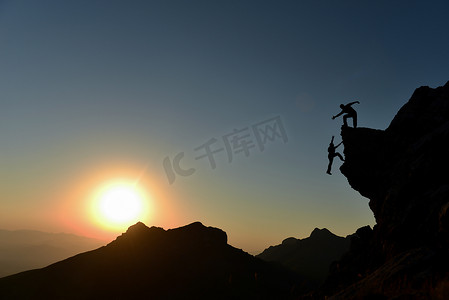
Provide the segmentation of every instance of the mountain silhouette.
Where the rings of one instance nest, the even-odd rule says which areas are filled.
[[[315,228],[309,237],[303,239],[289,238],[285,239],[280,245],[270,247],[257,256],[266,261],[273,262],[277,262],[293,270],[302,276],[305,281],[303,284],[311,288],[317,288],[322,284],[328,275],[331,263],[341,258],[343,254],[349,250],[350,239],[337,236],[325,228],[321,229]]]
[[[312,245],[323,243],[322,249],[330,250],[335,244],[326,244],[328,240],[337,239],[327,230],[314,230],[309,238],[303,240],[285,239],[282,245],[269,248],[260,255],[265,258],[270,257],[276,264],[265,262],[227,244],[227,234],[219,229],[205,226],[198,222],[177,229],[167,230],[138,223],[132,226],[114,241],[104,247],[77,255],[44,268],[20,273],[0,279],[0,299],[302,299],[449,299],[449,174],[449,83],[437,88],[421,87],[416,89],[411,98],[399,111],[386,130],[343,127],[341,133],[344,147],[345,161],[340,169],[352,188],[368,199],[376,220],[374,228],[367,226],[360,228],[350,238],[349,251],[338,261],[331,264],[330,274],[321,288],[300,297],[304,281],[299,275],[281,266],[295,247],[311,254]]]
[[[29,271],[6,277],[0,279],[0,299],[271,299],[275,298],[280,299],[289,298],[292,294],[299,277],[290,271],[267,263],[227,244],[227,234],[219,229],[205,226],[198,222],[176,229],[166,230],[156,227],[150,228],[139,222],[133,226],[111,243],[98,249],[83,253],[41,269]]]
[[[358,230],[352,239],[350,250],[341,261],[333,265],[331,273],[325,285],[325,295],[334,295],[333,299],[363,299],[367,297],[382,299],[449,299],[449,178],[448,174],[449,166],[449,83],[437,88],[421,87],[416,89],[409,101],[401,108],[386,130],[377,130],[366,128],[342,128],[341,134],[344,146],[345,161],[340,170],[346,176],[351,187],[369,199],[369,205],[374,214],[377,223],[373,229],[367,226]]]
[[[0,230],[0,277],[1,277],[32,269],[41,268],[79,253],[94,249],[104,245],[104,241],[63,233],[51,233],[29,230],[20,230],[14,231],[4,230]]]

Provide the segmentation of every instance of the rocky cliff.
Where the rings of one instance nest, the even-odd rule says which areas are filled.
[[[436,88],[422,87],[416,89],[411,98],[399,111],[386,130],[377,130],[365,128],[342,128],[341,134],[344,146],[345,161],[340,170],[346,176],[351,187],[369,199],[369,205],[374,214],[377,223],[373,230],[368,227],[360,229],[354,237],[350,253],[339,263],[333,266],[332,274],[327,283],[328,293],[341,289],[335,298],[356,299],[371,295],[387,298],[403,297],[420,298],[449,299],[449,266],[448,262],[449,226],[449,81],[445,86]]]

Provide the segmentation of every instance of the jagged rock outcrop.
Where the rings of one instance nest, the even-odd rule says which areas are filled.
[[[352,187],[370,200],[369,204],[375,216],[379,233],[382,233],[382,247],[386,255],[394,255],[404,249],[430,243],[447,245],[448,239],[446,221],[446,208],[449,204],[449,156],[448,152],[449,138],[449,83],[436,89],[425,87],[417,89],[407,104],[403,106],[385,131],[362,128],[343,128],[342,133],[346,161],[340,169]]]
[[[211,247],[225,247],[227,244],[227,234],[220,229],[212,227],[205,227],[202,223],[198,222],[193,223],[179,228],[166,230],[159,227],[154,227],[149,228],[141,222],[138,223],[128,228],[128,230],[109,245],[112,247],[129,247],[132,245],[137,245],[141,248],[150,247],[155,247],[155,243],[157,243],[158,247],[162,248],[166,245],[174,244],[175,243],[181,245],[184,249],[200,247],[208,248]]]
[[[205,226],[198,222],[180,228],[168,230],[156,227],[149,228],[142,223],[136,223],[114,241],[96,250],[80,254],[42,269],[33,270],[6,277],[0,279],[0,299],[217,299],[286,299],[294,295],[299,278],[296,274],[283,268],[269,264],[227,244],[227,234],[219,229]]]
[[[388,298],[400,297],[444,299],[449,296],[449,266],[448,261],[449,247],[449,174],[449,81],[445,86],[436,88],[422,87],[416,89],[410,100],[402,107],[386,130],[376,130],[365,128],[342,128],[341,134],[343,138],[345,161],[340,170],[347,178],[350,186],[369,199],[369,205],[373,212],[377,223],[373,230],[365,229],[365,237],[354,236],[354,241],[359,247],[353,247],[348,255],[338,264],[333,267],[333,275],[328,281],[327,287],[334,290],[343,289],[335,298],[350,299],[358,299],[368,295],[375,295]]]

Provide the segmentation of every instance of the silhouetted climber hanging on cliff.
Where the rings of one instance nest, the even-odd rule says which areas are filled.
[[[339,105],[342,110],[341,112],[336,115],[332,117],[333,120],[343,114],[345,114],[343,117],[344,124],[342,125],[344,126],[348,126],[347,123],[347,118],[352,118],[353,120],[353,127],[356,128],[357,126],[357,113],[351,106],[356,103],[359,104],[361,103],[359,101],[355,101],[345,105],[343,104]]]
[[[344,159],[340,153],[334,151],[343,143],[341,142],[336,146],[335,147],[333,143],[334,139],[334,136],[332,136],[332,138],[328,148],[328,156],[329,162],[326,174],[332,175],[330,171],[331,171],[331,169],[334,157],[338,156],[340,159],[340,160],[344,161]]]

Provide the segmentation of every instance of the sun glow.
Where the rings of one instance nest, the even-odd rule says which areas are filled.
[[[125,182],[113,182],[115,183],[105,185],[99,190],[94,198],[93,212],[95,220],[102,226],[112,230],[122,230],[139,221],[144,221],[148,214],[148,199],[141,189],[134,184]]]

